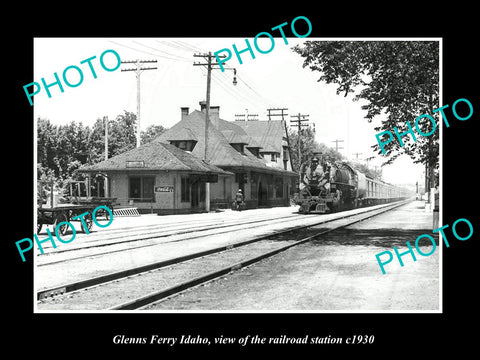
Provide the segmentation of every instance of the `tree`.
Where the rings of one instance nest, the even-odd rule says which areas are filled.
[[[45,169],[53,169],[54,165],[54,161],[55,151],[54,152],[56,127],[50,123],[51,122],[47,119],[38,118],[37,123],[37,163],[42,165]]]
[[[167,130],[167,129],[160,125],[150,125],[146,130],[141,132],[141,143],[144,144],[148,143],[155,139],[155,138]]]
[[[49,169],[49,173],[59,179],[64,180],[70,177],[77,168],[86,162],[87,140],[91,130],[80,123],[72,122],[66,125],[58,126],[51,124],[49,120],[39,118],[37,122],[38,123],[37,132],[37,163],[41,165],[40,169],[45,169],[42,173],[46,173],[46,169]]]
[[[66,125],[54,125],[47,119],[38,118],[37,125],[37,159],[38,179],[49,184],[54,180],[54,189],[64,193],[68,192],[68,182],[75,178],[75,171],[84,164],[95,164],[105,159],[105,126],[108,121],[108,158],[112,157],[137,147],[135,134],[136,126],[136,114],[125,111],[114,119],[110,120],[106,117],[98,118],[92,128],[73,121]],[[166,130],[162,125],[151,125],[141,133],[142,143],[147,143]]]
[[[109,155],[114,156],[123,153],[136,147],[136,116],[133,112],[124,111],[124,114],[118,115],[113,123],[112,121],[109,131],[109,148],[112,143],[112,150],[109,149]]]
[[[294,171],[299,171],[301,164],[309,160],[315,153],[319,153],[326,157],[331,161],[338,161],[343,159],[343,156],[338,152],[322,143],[318,143],[315,139],[315,134],[311,128],[308,127],[301,130],[300,137],[300,143],[299,141],[298,132],[288,128],[288,133],[291,150],[291,160]],[[300,147],[301,159],[299,160],[299,145]]]
[[[367,111],[365,118],[370,122],[377,116],[382,117],[381,126],[375,128],[376,131],[392,131],[395,125],[401,133],[407,130],[406,122],[414,120],[422,114],[432,114],[432,110],[439,107],[439,46],[437,41],[308,41],[302,46],[296,46],[293,50],[305,58],[303,66],[308,66],[313,71],[320,71],[319,81],[338,84],[337,93],[346,95],[355,92],[354,100],[364,99],[367,103],[360,108]],[[404,147],[394,140],[385,146],[387,161],[383,164],[390,164],[401,154],[406,153],[417,163],[425,164],[428,170],[430,186],[434,185],[434,169],[438,168],[439,146],[438,147],[439,131],[435,131],[430,137],[417,136],[416,143],[407,136],[403,136]],[[432,129],[429,121],[419,123],[422,132],[427,133]],[[380,146],[376,143],[372,147],[381,155]]]
[[[352,164],[354,168],[355,168],[364,174],[374,179],[381,179],[382,175],[382,168],[377,169],[373,169],[364,164],[357,162],[353,162]]]
[[[136,147],[136,139],[135,135],[136,127],[136,116],[133,112],[124,111],[124,113],[117,116],[115,119],[111,120],[106,117],[98,118],[93,126],[92,132],[88,142],[88,148],[91,163],[94,164],[104,160],[105,158],[105,122],[108,121],[108,158],[121,154]]]

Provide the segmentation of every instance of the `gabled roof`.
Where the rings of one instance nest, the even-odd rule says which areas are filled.
[[[261,152],[274,152],[281,153],[283,147],[288,145],[286,141],[283,138],[285,134],[285,125],[283,120],[272,120],[270,121],[236,121],[235,125],[239,127],[243,130],[257,142],[262,147]]]
[[[247,148],[263,148],[254,138],[249,135],[239,126],[232,122],[227,121],[222,119],[218,119],[218,128],[227,139],[231,143],[241,143],[245,144]],[[236,134],[234,135],[230,134]]]
[[[262,147],[253,137],[249,136],[248,137],[248,144],[245,146],[248,148],[256,148],[261,149]]]
[[[167,140],[172,141],[188,141],[192,140],[194,141],[198,141],[198,139],[194,133],[189,129],[185,128],[184,128],[179,131],[171,134],[170,138]]]
[[[247,135],[241,128],[234,126],[229,126],[225,120],[219,119],[220,130],[215,127],[211,121],[209,121],[207,142],[208,141],[206,161],[216,166],[223,167],[240,167],[270,170],[266,165],[266,161],[255,156],[248,151],[243,154],[240,153],[232,147],[226,137],[222,134],[221,130],[228,130],[232,131],[232,136],[240,136],[242,142],[248,139]],[[153,142],[167,142],[169,139],[177,137],[179,133],[183,133],[187,129],[196,135],[198,142],[192,152],[197,158],[203,159],[205,150],[205,113],[196,110],[188,115],[184,116],[182,120],[156,138]]]
[[[128,171],[167,170],[184,171],[203,173],[232,174],[215,166],[208,164],[189,153],[180,149],[173,145],[154,141],[113,157],[109,159],[93,165],[86,165],[79,168],[80,172],[121,170]]]
[[[238,134],[231,130],[223,130],[221,132],[227,140],[229,144],[249,144],[249,138],[251,138],[247,135]]]

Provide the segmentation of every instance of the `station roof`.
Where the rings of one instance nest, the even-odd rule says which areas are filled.
[[[243,168],[257,171],[277,174],[296,175],[295,173],[278,168],[274,168],[267,166],[267,161],[254,155],[248,150],[241,153],[231,146],[231,143],[242,143],[249,147],[249,142],[252,142],[252,147],[262,147],[253,136],[248,133],[235,123],[221,119],[217,119],[218,129],[210,120],[208,125],[207,148],[206,161],[218,167],[227,168]],[[186,134],[193,133],[198,141],[191,153],[198,158],[203,159],[205,155],[205,113],[199,110],[195,110],[186,116],[172,127],[157,137],[153,142],[159,142],[163,143],[168,142],[174,139],[178,139]],[[283,133],[280,134],[280,142],[282,138]]]
[[[180,131],[172,133],[171,134],[168,140],[169,141],[198,141],[198,140],[197,136],[188,128],[184,128],[180,130]]]
[[[283,120],[274,120],[270,121],[235,121],[235,124],[245,131],[245,133],[252,137],[261,147],[261,152],[274,152],[279,153],[283,150],[283,146],[288,146],[287,142],[283,138],[285,131],[285,126]]]
[[[221,131],[221,132],[230,144],[245,144],[245,145],[249,144],[250,139],[248,135],[243,135],[233,132],[235,131],[229,130],[223,130],[225,131]]]
[[[162,143],[157,141],[153,141],[139,147],[113,157],[93,165],[85,165],[79,168],[79,172],[106,171],[145,171],[152,170],[185,171],[199,173],[211,173],[227,175],[233,174],[223,170],[216,166],[206,163],[197,157],[170,144]]]

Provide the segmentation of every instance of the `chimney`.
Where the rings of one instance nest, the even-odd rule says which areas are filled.
[[[189,111],[189,107],[181,107],[181,120],[183,120],[187,115],[188,117]]]
[[[209,116],[210,120],[214,126],[218,129],[219,125],[219,112],[220,106],[212,106],[210,107]]]
[[[209,118],[212,124],[217,128],[218,128],[219,118],[219,112],[220,106],[210,106],[209,111]],[[199,104],[202,112],[206,112],[206,101],[200,101]]]

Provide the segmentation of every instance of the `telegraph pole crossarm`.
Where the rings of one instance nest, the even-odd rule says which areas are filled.
[[[336,151],[338,152],[339,149],[343,149],[343,147],[339,147],[338,144],[340,142],[344,142],[344,140],[341,140],[337,139],[331,142],[335,142],[336,144]]]
[[[138,69],[139,70],[141,71],[146,70],[153,70],[158,68],[156,67],[145,67],[147,68],[142,68]],[[128,69],[121,69],[122,72],[129,71],[137,71],[137,70],[136,68],[130,68]]]
[[[268,114],[269,121],[270,121],[272,116],[281,116],[283,121],[285,116],[289,116],[287,115],[289,114],[285,113],[283,113],[289,109],[287,108],[269,108],[268,110],[267,108]],[[273,113],[272,115],[271,111],[281,111],[281,114],[277,114]]]
[[[358,161],[359,155],[363,155],[363,153],[357,153],[359,152],[351,154],[355,156],[356,156],[356,160]]]

